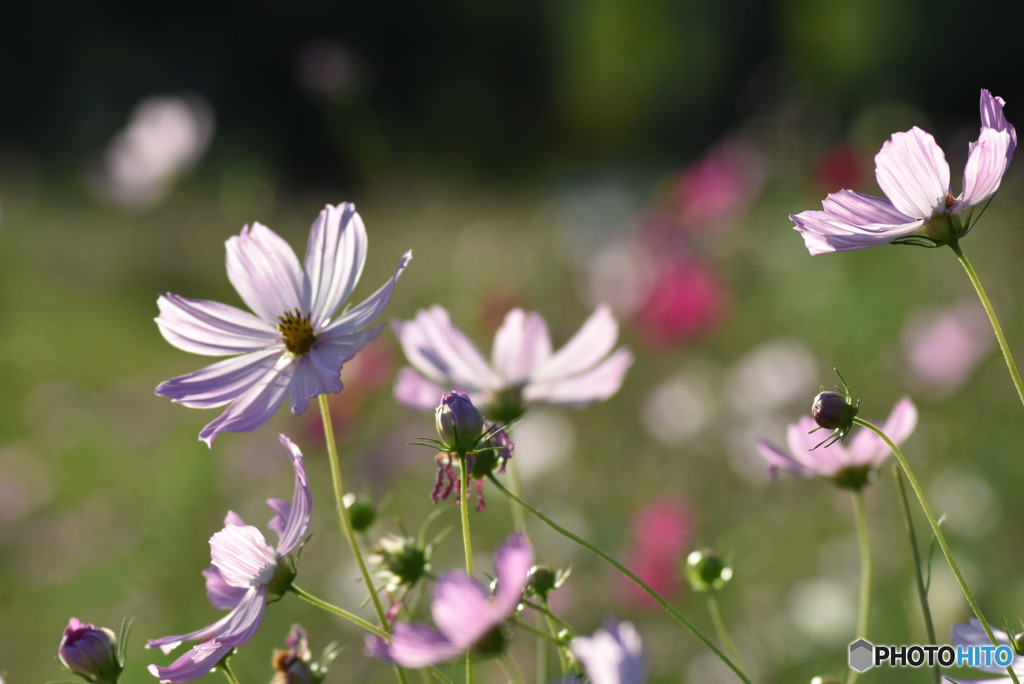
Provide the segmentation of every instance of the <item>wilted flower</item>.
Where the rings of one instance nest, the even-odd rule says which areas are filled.
[[[484,479],[497,468],[497,473],[504,473],[507,462],[514,454],[515,444],[511,442],[506,429],[491,425],[487,426],[475,449],[464,455],[465,465],[469,472],[469,478],[473,480],[478,502],[476,508],[480,512],[485,508],[483,489]],[[457,453],[440,451],[435,455],[438,469],[431,497],[435,504],[441,499],[447,499],[459,483],[452,465],[459,459]]]
[[[848,444],[836,443],[828,447],[816,448],[819,440],[809,432],[817,428],[815,422],[807,415],[787,427],[787,442],[790,453],[764,440],[757,440],[756,444],[759,451],[769,464],[772,477],[780,468],[800,477],[823,477],[844,488],[858,489],[868,482],[871,473],[878,469],[891,453],[888,447],[874,432],[862,429],[849,440]],[[900,444],[912,433],[917,421],[917,410],[909,398],[903,398],[896,405],[885,423],[881,428],[896,445]]]
[[[308,529],[312,501],[301,452],[286,436],[280,435],[280,442],[288,451],[295,474],[295,489],[292,503],[282,499],[269,499],[268,503],[275,513],[268,526],[279,538],[276,548],[270,546],[257,528],[245,524],[241,517],[232,511],[227,514],[224,528],[210,539],[212,566],[204,571],[208,597],[213,607],[231,611],[214,624],[189,634],[149,640],[147,648],[160,647],[166,654],[185,641],[200,642],[168,667],[149,665],[149,671],[163,682],[190,682],[208,673],[231,650],[248,642],[261,623],[268,594],[273,597],[286,591],[295,575],[294,561],[287,555],[300,544]]]
[[[992,644],[979,621],[975,618],[971,618],[969,624],[953,624],[951,632],[950,642],[954,647],[963,646],[983,646],[991,648]],[[992,627],[993,633],[999,645],[1010,648],[1014,655],[1010,666],[1018,677],[1024,677],[1024,657],[1015,651],[1013,642],[1006,632]],[[946,674],[946,679],[957,684],[1009,684],[1013,681],[1009,676],[993,678],[973,679],[964,679],[951,677]],[[992,653],[992,663],[975,665],[978,669],[992,673],[1007,673],[1006,667],[995,664],[995,657]]]
[[[506,425],[520,417],[528,405],[536,403],[581,406],[605,399],[618,391],[625,373],[634,358],[624,347],[612,352],[618,335],[618,325],[607,306],[600,306],[563,348],[554,354],[547,324],[539,314],[514,309],[508,313],[494,340],[491,362],[487,362],[472,342],[452,324],[446,310],[438,305],[419,312],[414,319],[395,324],[394,328],[410,366],[400,370],[394,393],[400,402],[414,409],[428,410],[436,407],[437,397],[451,387],[466,393],[488,418]]]
[[[501,652],[506,642],[501,630],[503,623],[515,613],[529,579],[530,568],[533,564],[533,552],[527,539],[520,533],[514,533],[499,548],[495,557],[497,588],[494,596],[490,596],[485,587],[462,571],[454,571],[439,578],[435,585],[431,611],[437,628],[424,624],[395,623],[389,645],[373,635],[367,638],[367,653],[388,660],[404,667],[417,668],[430,666],[453,659],[472,649],[481,655],[491,655]]]
[[[956,198],[950,192],[950,170],[944,154],[931,135],[916,127],[908,131],[893,134],[876,156],[876,179],[888,200],[843,189],[829,195],[823,202],[823,211],[807,211],[790,216],[811,254],[856,250],[891,242],[902,242],[932,246],[954,243],[970,230],[970,214],[964,223],[958,215],[990,198],[998,189],[1016,146],[1016,133],[1003,114],[1004,100],[982,89],[980,99],[981,130],[978,140],[970,144],[963,180],[963,192]]]
[[[58,655],[61,662],[68,670],[90,682],[98,684],[116,684],[123,669],[123,660],[119,657],[118,640],[112,630],[80,622],[77,618],[72,617],[64,631],[58,650]]]
[[[255,315],[228,305],[169,294],[159,297],[160,316],[156,320],[163,335],[171,344],[185,351],[212,356],[234,355],[228,359],[162,383],[155,392],[192,408],[229,407],[202,430],[199,437],[209,445],[220,431],[252,431],[265,423],[290,394],[292,414],[304,412],[311,397],[342,391],[341,367],[378,335],[383,324],[363,329],[381,312],[391,295],[395,282],[412,257],[407,251],[389,281],[366,300],[332,320],[331,316],[346,302],[360,277],[366,257],[367,238],[363,222],[351,203],[336,207],[328,205],[313,222],[303,268],[287,243],[270,229],[256,222],[227,241],[227,268],[229,280]]]
[[[628,622],[609,622],[591,637],[575,637],[570,644],[570,649],[583,665],[590,682],[594,684],[643,684],[646,680],[646,667],[643,655],[641,640],[634,626]]]

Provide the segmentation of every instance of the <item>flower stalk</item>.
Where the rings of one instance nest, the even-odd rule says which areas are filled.
[[[857,639],[867,639],[870,619],[872,576],[872,554],[863,493],[863,489],[855,489],[853,493],[855,518],[860,554],[860,589],[857,634]],[[846,680],[847,684],[854,684],[860,673],[851,667]]]

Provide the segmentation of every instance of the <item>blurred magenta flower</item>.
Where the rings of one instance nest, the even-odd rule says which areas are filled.
[[[633,514],[631,525],[631,547],[626,555],[627,563],[631,570],[658,593],[670,600],[678,595],[682,586],[679,569],[681,559],[692,542],[696,526],[696,515],[690,502],[684,499],[666,497],[646,504]],[[632,582],[623,578],[622,585],[633,603],[646,607],[654,608],[659,606],[651,597]]]
[[[933,245],[951,244],[970,231],[970,216],[965,226],[958,215],[988,199],[998,190],[1016,146],[1016,133],[1003,114],[1004,100],[982,89],[980,99],[981,130],[978,140],[970,144],[963,180],[963,191],[958,198],[950,193],[950,170],[944,154],[931,135],[916,127],[908,131],[893,134],[876,156],[876,180],[888,199],[861,194],[844,189],[829,195],[823,202],[823,211],[807,211],[790,216],[811,254],[856,250],[891,242]]]
[[[979,621],[975,618],[971,618],[969,624],[953,624],[951,631],[950,644],[955,647],[962,646],[979,646],[992,648],[992,644]],[[1013,681],[1009,676],[1003,677],[975,679],[968,679],[954,678],[946,675],[946,679],[957,684],[1009,684]],[[1013,642],[1006,632],[993,627],[992,630],[1000,646],[1006,646],[1013,650]],[[1024,656],[1015,653],[1010,665],[1019,678],[1024,676]],[[978,665],[978,669],[992,673],[1007,673],[1006,667],[992,664]],[[994,662],[994,653],[992,657]]]
[[[304,412],[311,397],[342,391],[340,368],[380,333],[383,324],[364,329],[388,303],[396,280],[411,259],[411,251],[403,256],[390,280],[366,300],[331,320],[335,312],[345,303],[360,278],[366,257],[367,239],[363,223],[353,204],[327,205],[312,225],[303,269],[288,243],[259,222],[245,227],[240,235],[227,240],[227,269],[229,280],[255,315],[228,305],[169,294],[158,298],[160,313],[156,320],[166,340],[183,351],[214,356],[232,355],[228,359],[160,384],[155,392],[192,408],[211,408],[228,405],[227,409],[199,433],[208,446],[221,431],[252,431],[265,423],[290,394],[292,414]]]
[[[80,622],[77,618],[72,617],[64,631],[58,650],[58,655],[61,662],[69,671],[91,682],[98,684],[116,684],[123,669],[123,662],[119,656],[118,641],[112,630]]]
[[[395,389],[396,398],[405,405],[418,410],[434,410],[442,394],[452,388],[465,392],[487,417],[500,423],[509,423],[520,417],[528,405],[538,403],[573,406],[581,406],[606,399],[617,392],[634,357],[625,347],[611,352],[618,335],[618,325],[607,306],[599,306],[582,327],[559,351],[554,353],[547,324],[539,314],[515,309],[508,313],[494,339],[491,362],[487,362],[472,342],[452,324],[448,312],[438,305],[419,312],[414,319],[395,324],[394,328],[410,366],[400,370]]]
[[[728,292],[710,267],[693,258],[678,258],[671,263],[663,264],[661,270],[654,275],[646,296],[637,313],[636,322],[639,333],[657,347],[670,347],[690,338],[710,335],[718,329],[728,310]]]
[[[592,684],[643,684],[646,680],[646,669],[641,640],[634,626],[628,622],[609,622],[602,628],[596,631],[592,637],[574,637],[570,643],[570,649],[583,665],[589,680]]]
[[[723,140],[709,150],[705,156],[677,175],[672,182],[672,198],[675,212],[683,227],[701,230],[731,227],[737,218],[749,205],[761,188],[764,179],[763,162],[759,151],[742,139]]]
[[[268,594],[274,597],[286,591],[295,575],[294,561],[287,555],[300,544],[309,526],[312,499],[300,450],[283,434],[278,438],[288,452],[295,474],[294,496],[292,503],[282,499],[269,499],[268,504],[275,513],[268,527],[279,535],[277,547],[271,547],[257,528],[245,524],[241,517],[232,511],[227,514],[224,528],[210,538],[212,566],[204,571],[208,598],[215,608],[231,611],[212,625],[185,635],[164,637],[148,641],[147,648],[159,647],[165,653],[169,653],[186,640],[199,643],[168,667],[149,666],[149,671],[163,682],[190,682],[210,672],[229,651],[249,641],[261,623]]]
[[[474,647],[484,655],[499,653],[506,643],[500,630],[503,622],[514,615],[529,580],[529,573],[533,563],[533,552],[528,540],[520,533],[514,533],[499,547],[495,557],[497,588],[494,596],[489,596],[485,587],[462,571],[454,571],[439,578],[435,585],[431,611],[437,628],[424,624],[394,623],[390,645],[379,638],[371,636],[367,638],[367,652],[371,655],[411,668],[432,666],[458,657]]]
[[[802,478],[820,477],[832,480],[839,487],[858,489],[867,483],[870,474],[881,466],[890,454],[890,450],[878,436],[865,429],[859,430],[847,443],[837,442],[828,447],[814,448],[821,441],[818,435],[809,433],[818,427],[810,416],[803,416],[795,423],[788,426],[787,431],[788,452],[764,440],[757,440],[756,445],[758,450],[768,463],[773,478],[780,468]],[[904,397],[896,404],[884,425],[879,426],[897,446],[908,438],[915,428],[917,420],[917,410],[909,398]]]
[[[991,329],[985,313],[972,303],[965,301],[944,310],[914,317],[905,328],[903,334],[903,345],[905,362],[914,379],[923,384],[933,388],[951,390],[963,383],[992,346]]]

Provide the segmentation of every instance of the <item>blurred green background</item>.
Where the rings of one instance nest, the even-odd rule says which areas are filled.
[[[953,2],[693,2],[605,0],[503,3],[242,3],[223,0],[206,4],[109,2],[87,11],[56,3],[4,5],[0,12],[0,301],[5,321],[0,357],[0,673],[8,684],[63,680],[55,650],[69,616],[112,627],[134,619],[126,682],[151,681],[144,666],[171,658],[142,650],[145,639],[197,629],[220,616],[206,601],[200,571],[209,564],[208,540],[229,508],[265,529],[267,497],[291,496],[292,480],[275,432],[288,433],[305,451],[315,493],[313,537],[303,553],[299,585],[355,609],[363,591],[329,514],[330,491],[317,416],[280,414],[255,434],[222,434],[211,453],[195,436],[218,413],[185,409],[152,394],[157,383],[208,363],[168,346],[153,323],[159,292],[240,304],[224,275],[224,241],[255,220],[275,228],[302,254],[310,222],[325,203],[357,202],[372,246],[358,297],[372,293],[407,248],[416,255],[386,313],[397,320],[439,302],[484,351],[508,307],[521,306],[546,316],[557,346],[565,342],[601,300],[613,304],[636,362],[617,397],[579,412],[537,408],[516,434],[526,496],[547,513],[644,572],[699,626],[711,632],[703,599],[683,589],[672,567],[693,548],[713,545],[732,562],[736,576],[720,597],[753,681],[787,683],[843,673],[855,625],[858,563],[850,497],[827,484],[782,476],[773,484],[752,444],[756,436],[778,441],[838,366],[870,419],[883,419],[899,396],[911,395],[922,415],[907,450],[986,613],[997,623],[1024,613],[1019,517],[1021,408],[966,277],[949,251],[893,247],[810,258],[787,218],[843,186],[875,193],[872,156],[892,132],[918,125],[933,133],[947,152],[957,193],[968,142],[977,137],[980,87],[1006,98],[1009,121],[1023,122],[1016,9],[1008,3],[973,3],[970,18]],[[343,371],[347,389],[333,398],[348,486],[382,506],[371,540],[402,525],[414,534],[432,511],[433,457],[407,442],[433,432],[432,418],[401,408],[390,395],[401,352],[388,332]],[[733,682],[699,643],[629,591],[609,568],[537,525],[530,525],[540,560],[574,570],[555,607],[584,635],[613,615],[638,624],[654,682]],[[875,550],[874,643],[916,643],[924,640],[891,473],[866,492]],[[977,229],[962,243],[987,287],[1015,351],[1024,348],[1015,265],[1022,251],[1019,161]],[[233,661],[241,682],[270,680],[270,654],[295,620],[308,628],[315,652],[334,639],[344,648],[327,681],[389,681],[391,670],[363,656],[359,631],[290,599],[271,606],[257,636]],[[512,526],[507,504],[489,489],[487,511],[472,518],[481,571]],[[931,595],[940,640],[970,612],[939,557]],[[878,670],[863,675],[862,682],[929,682],[929,672]],[[459,567],[462,549],[452,533],[436,552],[435,571]],[[457,508],[446,501],[428,535],[457,525]],[[532,673],[533,641],[520,632],[513,652]],[[485,664],[480,677],[501,682],[498,665]],[[955,31],[977,21],[985,31]]]

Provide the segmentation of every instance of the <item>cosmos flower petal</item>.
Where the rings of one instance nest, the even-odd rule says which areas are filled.
[[[238,605],[249,588],[233,586],[227,583],[217,567],[210,567],[202,571],[206,581],[207,598],[213,606],[221,610],[232,610]]]
[[[243,432],[254,430],[267,422],[282,404],[289,388],[291,375],[290,360],[286,357],[280,357],[276,368],[260,379],[258,383],[239,395],[220,416],[206,425],[198,437],[212,447],[212,442],[220,432],[229,431]]]
[[[304,461],[302,453],[294,443],[284,435],[280,434],[278,439],[288,452],[295,474],[295,483],[293,499],[284,517],[277,549],[278,555],[286,555],[298,546],[307,533],[310,521],[312,502],[312,497],[307,477],[304,468]],[[276,509],[283,513],[284,509]],[[279,516],[274,520],[281,520]]]
[[[217,356],[239,354],[265,348],[278,342],[281,337],[274,327],[250,313],[225,304],[203,300],[190,299],[169,293],[158,298],[159,316],[155,319],[164,338],[177,348],[192,353]]]
[[[336,206],[327,205],[314,222],[310,234],[305,259],[305,272],[304,291],[302,299],[304,312],[311,311],[314,326],[320,327],[350,296],[363,271],[367,250],[367,237],[364,225],[353,204],[346,203]]]
[[[570,649],[583,665],[591,684],[643,684],[646,680],[646,666],[643,655],[641,640],[634,626],[627,622],[616,623],[610,622],[600,629],[591,637],[574,637],[570,643]]]
[[[999,131],[1006,131],[1010,137],[1010,142],[1007,152],[1007,165],[1015,150],[1017,139],[1015,129],[1007,120],[1003,111],[1005,101],[1000,97],[992,95],[990,91],[982,89],[980,95],[980,116],[982,128],[990,128]]]
[[[548,382],[530,383],[523,391],[523,397],[526,402],[542,402],[554,405],[571,406],[583,406],[606,399],[618,392],[624,379],[625,374],[634,361],[633,354],[624,348],[618,350],[596,367],[577,376]]]
[[[497,385],[501,382],[475,345],[457,328],[452,324],[448,313],[443,307],[436,306],[420,311],[413,320],[393,323],[393,327],[407,359],[411,365],[432,381],[446,387],[445,391],[455,388],[470,393],[468,388],[476,390],[485,387]],[[440,397],[439,393],[426,408],[433,410]]]
[[[269,372],[280,372],[283,366],[280,349],[268,349],[225,359],[188,374],[176,377],[162,383],[156,388],[155,393],[192,408],[212,408],[225,405],[245,394],[264,381]]]
[[[268,544],[260,531],[254,526],[227,526],[210,538],[211,558],[213,565],[219,569],[222,577],[227,584],[238,587],[245,587],[257,584],[266,584],[272,576],[277,560],[275,550]]]
[[[435,585],[433,600],[431,606],[432,615],[437,626],[447,639],[464,651],[473,644],[500,621],[496,616],[486,591],[475,579],[471,578],[462,571],[454,571],[439,578]]]
[[[819,428],[810,416],[801,416],[796,423],[789,425],[786,432],[787,442],[792,457],[818,476],[829,477],[850,463],[845,446],[838,442],[826,448],[816,446],[830,436],[830,431]]]
[[[369,343],[378,337],[385,324],[379,324],[372,328],[347,334],[327,334],[321,335],[316,345],[304,356],[297,361],[290,389],[291,413],[296,415],[306,410],[309,399],[324,394],[341,392],[343,385],[340,376],[342,367]]]
[[[927,219],[934,212],[944,210],[946,197],[949,192],[950,170],[944,154],[931,135],[915,126],[910,131],[895,133],[876,156],[876,180],[897,211],[914,218]]]
[[[861,227],[865,232],[870,232],[870,228],[862,227],[875,225],[882,226],[896,226],[912,222],[913,218],[904,214],[896,209],[889,200],[848,190],[842,190],[835,193],[830,193],[823,202],[823,210],[833,216],[844,220],[855,226]]]
[[[502,377],[507,384],[515,386],[525,384],[535,369],[550,358],[552,351],[550,336],[546,322],[536,313],[526,313],[519,309],[512,309],[506,316],[502,325],[495,335],[492,352],[492,366]]]
[[[954,646],[991,646],[991,642],[980,622],[975,618],[971,618],[969,624],[953,624],[951,631],[950,644]],[[1009,635],[1004,631],[992,626],[993,634],[1000,645],[1010,645]],[[977,669],[988,672],[999,673],[1006,673],[1006,669],[993,663],[977,665]],[[1018,675],[1024,673],[1024,657],[1015,654],[1011,666]],[[950,680],[966,684],[973,682],[1011,682],[1010,677],[995,679],[974,679],[968,680],[962,679]]]
[[[1009,134],[1005,131],[999,131],[989,128],[983,129],[977,142],[972,148],[964,172],[964,190],[958,202],[960,210],[983,202],[993,195],[998,189],[1007,166],[1007,152],[1011,143]]]
[[[456,658],[463,652],[464,648],[451,642],[447,637],[436,629],[424,624],[395,623],[391,643],[386,653],[392,661],[403,667],[417,668],[430,666]]]
[[[795,223],[794,228],[801,233],[808,251],[813,255],[834,252],[859,250],[891,242],[899,237],[913,233],[922,227],[924,220],[915,220],[901,224],[872,224],[860,225],[853,223],[843,215],[838,215],[828,211],[816,211],[810,210],[788,217]]]
[[[208,641],[200,644],[184,654],[167,667],[162,667],[152,664],[148,666],[148,671],[159,679],[161,683],[177,684],[194,681],[210,673],[216,665],[232,648],[215,641]]]
[[[770,476],[774,479],[780,469],[785,470],[799,477],[811,478],[818,474],[792,457],[785,451],[765,440],[758,439],[755,443],[757,450],[768,463]]]
[[[423,411],[434,410],[443,394],[447,391],[438,384],[427,379],[417,371],[410,367],[402,367],[398,373],[394,390],[395,397],[401,404],[414,409]],[[474,404],[479,402],[470,393],[470,397]]]
[[[571,339],[552,356],[542,363],[535,366],[530,376],[531,382],[538,383],[567,378],[591,369],[601,362],[612,350],[617,340],[619,327],[608,306],[600,305]]]
[[[513,614],[522,598],[523,593],[529,581],[529,573],[534,561],[532,547],[523,533],[515,533],[499,547],[495,557],[495,568],[497,576],[497,587],[494,608],[501,621]]]
[[[278,316],[301,307],[300,297],[304,276],[294,251],[280,236],[262,224],[256,223],[244,227],[240,235],[231,237],[227,242],[227,273],[230,281],[246,305],[262,319],[271,325],[276,327]]]
[[[186,641],[209,641],[219,634],[232,619],[234,613],[228,613],[214,623],[188,634],[170,636],[149,640],[145,648],[160,648],[163,653],[167,654]],[[242,595],[243,599],[247,594],[249,590],[245,589]]]
[[[412,259],[412,253],[410,251],[405,253],[399,262],[391,278],[372,295],[318,331],[318,335],[334,335],[351,334],[367,325],[381,313],[389,301],[396,283],[402,273]]]

